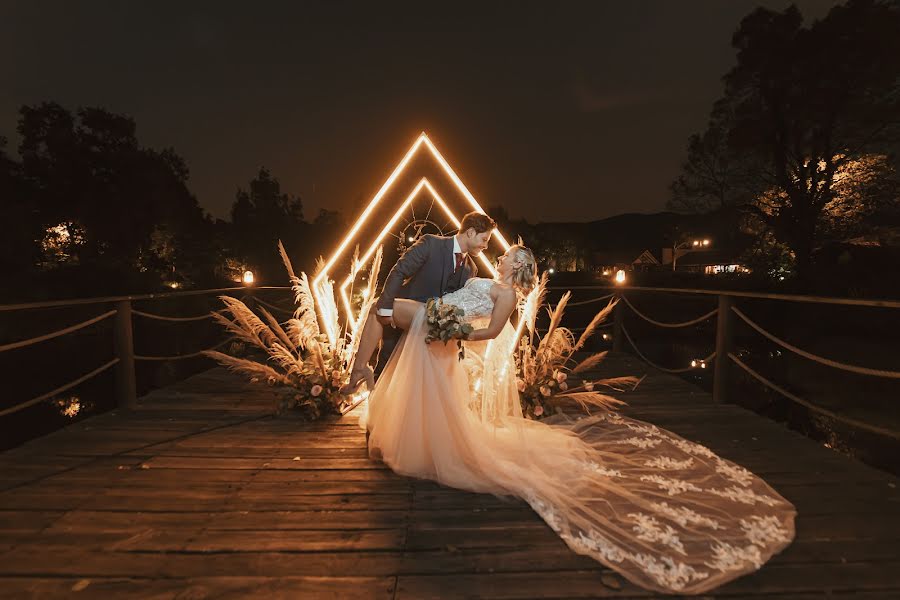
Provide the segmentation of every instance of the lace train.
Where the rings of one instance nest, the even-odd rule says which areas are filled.
[[[472,344],[468,351],[480,359],[466,368],[457,359],[455,345],[424,344],[425,322],[422,309],[390,359],[369,400],[368,413],[360,422],[370,430],[369,451],[400,474],[433,480],[458,489],[523,498],[575,552],[592,557],[642,587],[667,593],[699,594],[760,567],[794,538],[794,507],[757,476],[704,447],[650,424],[612,413],[553,423],[529,421],[514,414],[514,369],[507,355],[499,360],[482,345]],[[494,341],[501,346],[511,340],[511,330]],[[477,376],[490,385],[475,385]]]

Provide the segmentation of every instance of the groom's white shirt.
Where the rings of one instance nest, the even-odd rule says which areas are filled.
[[[453,235],[453,248],[451,256],[452,261],[454,261],[450,263],[455,265],[456,255],[458,253],[462,253],[462,251],[456,235]],[[393,310],[391,309],[378,309],[377,314],[381,316],[392,316]]]

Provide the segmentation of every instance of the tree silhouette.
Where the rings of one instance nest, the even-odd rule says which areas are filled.
[[[900,138],[900,11],[895,4],[872,0],[852,0],[831,10],[826,17],[805,28],[800,12],[794,5],[782,12],[759,8],[743,19],[731,42],[737,51],[737,64],[725,77],[725,95],[714,107],[707,133],[691,137],[688,160],[681,176],[673,185],[672,207],[694,209],[739,202],[756,223],[790,251],[798,278],[805,279],[811,270],[814,253],[828,239],[832,210],[843,204],[841,175],[852,171],[857,163],[894,152]],[[890,169],[882,169],[882,177],[893,177]]]
[[[247,266],[256,269],[260,275],[271,283],[280,281],[283,270],[277,250],[278,241],[282,240],[288,250],[295,252],[299,246],[305,246],[304,237],[308,232],[308,224],[303,220],[302,199],[282,193],[279,181],[263,166],[251,182],[247,190],[239,189],[231,211],[234,245],[236,254],[246,261]]]
[[[752,181],[747,181],[746,166],[740,157],[729,152],[727,123],[722,114],[726,109],[720,108],[713,111],[713,116],[707,130],[702,134],[694,134],[689,137],[687,159],[682,165],[682,172],[670,186],[671,197],[666,205],[670,211],[682,213],[705,213],[717,211],[725,207],[745,203],[752,194]]]
[[[188,170],[183,160],[171,149],[158,151],[141,147],[137,140],[135,123],[131,118],[96,108],[81,108],[74,115],[54,102],[33,107],[26,106],[21,109],[18,130],[22,139],[20,146],[22,184],[18,195],[34,212],[34,218],[46,235],[54,231],[79,232],[81,243],[71,245],[72,261],[83,268],[123,274],[125,279],[154,277],[190,281],[195,275],[181,268],[181,264],[204,262],[188,255],[191,245],[196,252],[210,224],[187,187]],[[163,232],[168,236],[168,247],[162,256],[157,254]]]
[[[0,136],[0,199],[0,220],[8,225],[4,233],[0,238],[0,265],[4,273],[18,276],[32,268],[39,256],[37,241],[41,236],[41,228],[35,205],[29,201],[31,195],[27,193],[19,164],[6,154],[7,138]]]

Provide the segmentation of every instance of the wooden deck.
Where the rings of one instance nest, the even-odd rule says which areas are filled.
[[[364,437],[352,415],[336,422],[307,424],[293,417],[272,418],[269,392],[216,369],[145,397],[136,412],[104,414],[0,455],[0,597],[173,598],[534,598],[653,597],[592,560],[573,554],[524,503],[501,501],[398,476],[367,458]],[[799,508],[797,541],[757,573],[740,579],[705,597],[856,598],[900,598],[900,492],[897,479],[837,453],[739,407],[714,405],[709,395],[675,377],[652,373],[628,399],[627,413],[679,433],[760,474]],[[641,373],[644,368],[630,357],[618,356],[605,365],[605,373]]]

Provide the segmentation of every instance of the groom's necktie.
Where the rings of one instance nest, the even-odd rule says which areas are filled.
[[[455,265],[454,272],[458,270],[461,267],[465,260],[465,254],[460,252],[456,252],[455,254],[456,260]]]

